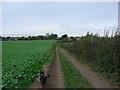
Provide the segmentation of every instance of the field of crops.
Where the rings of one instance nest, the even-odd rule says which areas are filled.
[[[33,41],[3,41],[2,45],[2,87],[5,88],[14,88],[29,87],[29,86],[35,79],[37,75],[36,75],[39,71],[43,64],[49,62],[50,58],[52,55],[52,53],[48,53],[51,47],[53,42],[56,42],[52,40],[35,40]]]

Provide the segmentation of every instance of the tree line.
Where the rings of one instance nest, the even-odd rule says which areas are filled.
[[[5,37],[0,36],[0,40],[4,41],[11,40],[60,40],[65,38],[69,36],[66,34],[65,34],[60,37],[58,37],[58,34],[54,34],[52,33],[50,34],[48,33],[45,35],[32,36],[24,37],[25,36],[19,37],[13,37],[9,36]]]

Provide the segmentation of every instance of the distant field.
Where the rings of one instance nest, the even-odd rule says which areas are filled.
[[[56,42],[53,40],[35,40],[33,41],[3,41],[2,45],[2,80],[2,87],[5,88],[15,88],[26,87],[32,82],[33,82],[36,76],[36,73],[38,73],[42,65],[49,61],[51,54],[48,53],[51,47],[53,42]]]

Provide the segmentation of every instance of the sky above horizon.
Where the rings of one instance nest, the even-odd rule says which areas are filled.
[[[40,35],[48,33],[56,33],[60,36],[63,34],[67,33],[69,36],[82,35],[86,34],[87,32],[88,31],[92,33],[98,33],[96,32],[102,33],[106,26],[107,28],[116,26],[117,28],[118,20],[118,3],[116,2],[5,2],[3,3],[2,4],[2,12],[3,18],[2,22],[3,26],[3,30],[2,32],[3,36],[23,36],[36,35]]]

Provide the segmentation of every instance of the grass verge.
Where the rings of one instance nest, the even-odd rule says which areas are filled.
[[[109,81],[111,86],[114,86],[112,87],[117,86],[118,88],[118,83],[117,82],[113,82],[114,80],[112,79],[116,79],[115,76],[117,73],[109,73],[106,71],[101,70],[104,68],[98,67],[98,65],[94,64],[95,63],[84,61],[86,60],[81,60],[79,56],[78,58],[78,56],[71,52],[66,49],[65,49],[68,53],[70,55],[74,57],[75,59],[76,57],[76,61],[77,60],[81,63],[86,65],[91,68],[89,69],[99,74]],[[113,76],[110,78],[108,78],[109,75]]]
[[[91,85],[80,73],[74,66],[69,60],[68,62],[68,59],[62,55],[62,54],[59,49],[58,52],[59,56],[62,69],[62,71],[64,75],[65,87],[68,88],[93,88]]]

